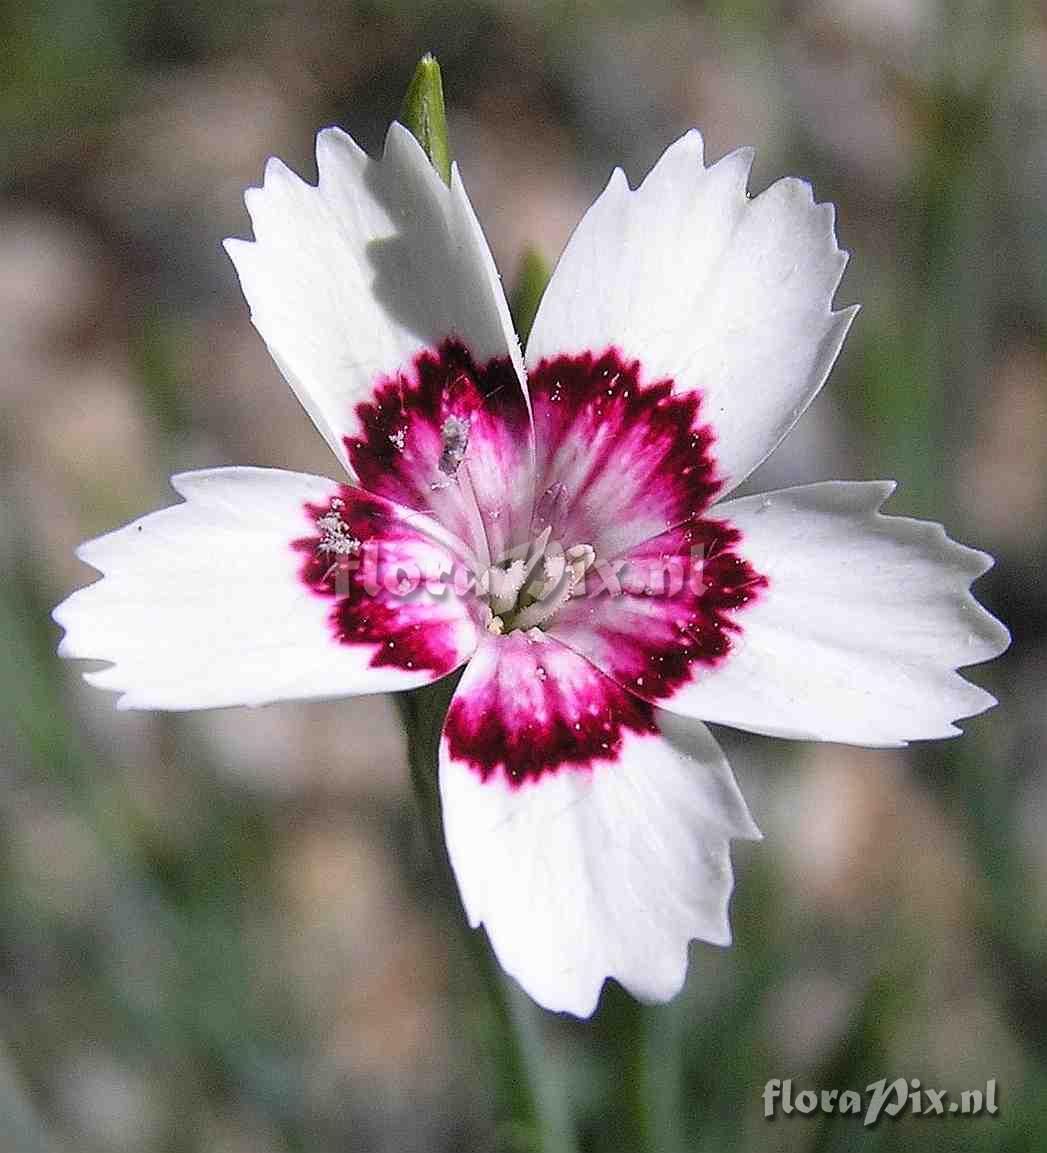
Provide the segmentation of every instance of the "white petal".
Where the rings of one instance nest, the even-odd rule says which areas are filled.
[[[699,389],[703,397],[701,418],[710,423],[718,439],[714,449],[725,494],[747,476],[786,434],[821,387],[835,359],[856,309],[833,312],[830,304],[848,258],[835,244],[833,206],[814,203],[810,185],[795,179],[782,179],[752,200],[745,191],[753,153],[740,149],[705,169],[701,136],[693,131],[671,146],[638,189],[631,191],[620,169],[583,219],[562,256],[543,299],[526,349],[529,370],[544,358],[616,347],[628,359],[639,359],[646,381],[673,378],[678,389]]]
[[[674,997],[685,980],[689,940],[697,938],[721,945],[730,943],[728,905],[733,883],[729,839],[759,836],[721,751],[704,726],[661,715],[663,729],[625,727],[607,755],[575,764],[563,742],[557,747],[562,760],[544,770],[532,766],[514,782],[502,766],[485,773],[469,760],[477,751],[481,764],[489,749],[460,748],[456,759],[446,733],[441,749],[440,784],[447,846],[471,925],[484,925],[500,963],[541,1006],[585,1017],[594,1012],[604,980],[612,977],[642,1000],[660,1002]],[[489,697],[504,699],[505,747],[514,747],[529,714],[546,720],[552,733],[575,706],[591,712],[595,698],[614,703],[622,692],[585,661],[551,639],[527,645],[518,634],[498,642],[486,641],[468,666],[452,706],[475,697],[485,734],[491,737]],[[535,678],[538,660],[547,675]]]
[[[245,197],[256,241],[228,240],[225,245],[238,271],[256,326],[293,389],[340,460],[348,466],[343,438],[360,432],[355,407],[370,398],[378,381],[410,370],[415,355],[452,337],[462,341],[478,362],[509,355],[522,377],[521,357],[498,274],[455,167],[450,188],[444,185],[410,132],[395,122],[388,132],[382,161],[371,161],[344,132],[331,127],[317,137],[318,186],[306,184],[277,159],[268,161],[263,188],[249,190]]]
[[[765,734],[875,746],[892,746],[959,733],[952,721],[982,712],[996,703],[991,695],[961,678],[955,669],[994,658],[1009,645],[1008,631],[976,602],[968,587],[993,563],[988,555],[949,541],[940,525],[877,512],[894,487],[890,482],[828,482],[715,505],[713,515],[727,519],[743,532],[739,551],[768,581],[768,587],[736,616],[741,630],[724,662],[717,669],[700,668],[694,681],[660,704],[675,711]]]
[[[185,502],[156,512],[82,546],[77,555],[106,575],[76,592],[54,611],[54,619],[66,629],[59,655],[112,662],[110,667],[84,675],[91,684],[120,692],[120,708],[189,709],[400,690],[422,684],[457,667],[475,647],[475,629],[460,598],[418,599],[403,603],[409,619],[389,615],[400,610],[382,601],[383,623],[388,616],[390,637],[421,624],[446,655],[439,667],[406,667],[383,659],[380,642],[346,643],[332,629],[333,596],[319,595],[303,579],[304,550],[294,544],[316,537],[317,525],[306,504],[323,507],[353,491],[328,479],[274,470],[233,467],[179,475],[171,481]],[[427,534],[425,519],[361,493],[396,532],[397,549],[410,548],[420,567],[449,562],[445,549]]]

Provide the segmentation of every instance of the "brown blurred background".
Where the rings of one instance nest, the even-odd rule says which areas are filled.
[[[421,52],[433,50],[443,64],[453,147],[508,287],[529,244],[552,261],[615,163],[637,181],[672,139],[697,124],[713,158],[743,143],[757,146],[754,192],[782,174],[804,175],[838,210],[838,236],[854,256],[838,299],[864,306],[826,391],[750,488],[828,478],[896,477],[892,511],[930,516],[999,558],[978,592],[1015,633],[1009,654],[973,675],[1003,702],[956,740],[897,753],[787,744],[720,732],[766,842],[738,848],[734,949],[694,946],[688,989],[673,1005],[639,1015],[613,992],[592,1024],[531,1015],[546,1048],[542,1066],[580,1151],[624,1150],[629,1109],[649,1110],[650,1146],[666,1150],[1047,1149],[1047,597],[1043,584],[1047,461],[1047,11],[1039,4],[914,0],[629,5],[508,2],[271,4],[0,1],[0,1063],[0,1153],[309,1153],[495,1149],[496,1073],[476,1045],[478,986],[459,942],[460,910],[433,897],[433,871],[412,803],[396,712],[384,698],[174,716],[122,713],[57,658],[50,608],[91,574],[72,555],[77,543],[171,500],[170,472],[235,462],[330,473],[334,464],[253,332],[220,238],[249,230],[240,195],[275,153],[312,179],[314,131],[335,122],[376,151]],[[854,1118],[764,1121],[760,1093],[771,1076],[842,1089],[901,1074],[955,1092],[997,1078],[1002,1109],[995,1119],[912,1118],[865,1129]],[[646,1055],[645,1084],[629,1081],[635,1054]]]

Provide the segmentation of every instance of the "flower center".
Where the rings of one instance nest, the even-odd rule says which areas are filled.
[[[587,544],[575,545],[565,550],[556,542],[551,542],[551,527],[545,530],[532,544],[517,552],[522,554],[490,567],[478,581],[478,594],[485,603],[486,629],[496,635],[543,627],[570,598],[585,593],[585,574],[596,560],[594,548]]]

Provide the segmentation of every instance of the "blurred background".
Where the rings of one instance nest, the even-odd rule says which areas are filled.
[[[453,147],[509,288],[528,244],[552,261],[616,163],[636,182],[675,137],[697,124],[713,158],[743,143],[757,146],[754,192],[784,174],[804,175],[838,210],[839,241],[854,254],[837,301],[864,305],[827,389],[750,488],[837,477],[898,479],[892,512],[931,516],[999,558],[978,593],[1014,630],[1010,653],[973,675],[1003,702],[956,740],[899,752],[796,745],[719,732],[766,842],[736,847],[735,948],[693,947],[688,988],[673,1005],[640,1013],[613,989],[590,1024],[530,1013],[527,1027],[562,1126],[579,1150],[937,1150],[1047,1150],[1047,595],[1042,578],[1047,530],[1047,14],[1042,4],[917,0],[739,3],[315,3],[5,0],[0,11],[0,1153],[316,1153],[498,1150],[499,1068],[484,1055],[482,998],[453,903],[434,897],[434,870],[410,792],[398,716],[386,698],[173,716],[122,713],[56,657],[51,607],[92,574],[72,556],[76,543],[174,499],[167,475],[188,468],[244,462],[331,474],[331,457],[269,361],[218,242],[249,229],[240,194],[274,152],[311,179],[314,131],[337,122],[374,152],[423,50],[442,60]],[[998,1117],[911,1118],[864,1129],[855,1118],[763,1119],[761,1090],[772,1076],[806,1087],[855,1087],[901,1075],[956,1092],[998,1079]]]

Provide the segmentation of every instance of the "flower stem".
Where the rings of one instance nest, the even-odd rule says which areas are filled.
[[[483,1034],[498,1076],[498,1148],[506,1153],[575,1153],[563,1093],[545,1058],[539,1010],[504,977],[483,934],[468,929],[463,909],[460,922],[466,929],[466,947],[486,991],[487,1011]],[[454,905],[457,888],[444,840],[438,782],[439,744],[443,720],[461,675],[453,675],[428,686],[398,695],[407,735],[411,776],[431,847],[434,864]],[[405,98],[400,121],[413,133],[444,182],[450,184],[451,160],[440,66],[430,53],[419,61]],[[528,265],[528,328],[549,271],[536,255]]]
[[[436,871],[453,905],[459,907],[466,948],[484,990],[486,1003],[480,1026],[482,1043],[497,1074],[497,1148],[508,1153],[572,1153],[574,1147],[561,1089],[548,1071],[537,1008],[503,976],[484,934],[469,929],[460,902],[443,835],[438,783],[438,751],[443,719],[459,678],[453,675],[431,685],[397,695],[406,729],[411,780],[423,817]]]
[[[608,983],[604,988],[596,1024],[615,1087],[613,1098],[613,1125],[621,1147],[633,1153],[644,1153],[668,1147],[659,1140],[659,1123],[654,1088],[655,1071],[652,1065],[652,1040],[648,1010],[615,983]]]

